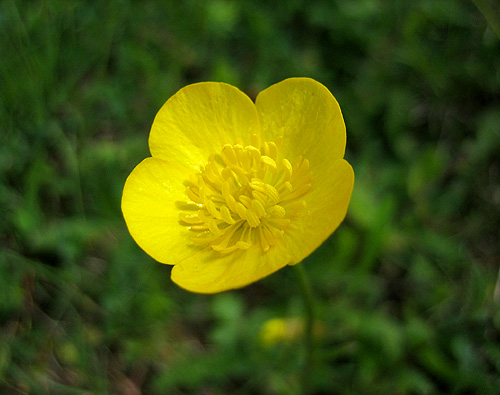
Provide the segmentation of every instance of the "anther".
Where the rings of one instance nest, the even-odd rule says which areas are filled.
[[[292,166],[289,160],[281,156],[282,137],[275,142],[260,143],[258,136],[253,135],[249,146],[225,144],[218,155],[212,154],[205,166],[200,168],[198,174],[191,174],[185,184],[188,201],[183,207],[187,212],[180,213],[179,223],[194,233],[193,242],[201,245],[210,246],[215,251],[226,254],[255,247],[259,248],[265,253],[277,244],[295,216],[300,215],[300,211],[305,208],[305,202],[302,198],[311,187],[311,174],[308,161],[299,156]]]
[[[267,165],[273,169],[275,171],[277,171],[277,165],[275,161],[275,160],[268,156],[261,156],[261,162]]]

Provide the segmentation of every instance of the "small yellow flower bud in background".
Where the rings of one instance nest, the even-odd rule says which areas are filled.
[[[265,346],[272,346],[281,343],[290,343],[300,338],[303,334],[304,328],[304,324],[302,318],[273,318],[266,321],[263,325],[260,332],[260,341]],[[326,332],[326,326],[321,322],[316,322],[314,326],[313,332],[316,339],[323,337]]]

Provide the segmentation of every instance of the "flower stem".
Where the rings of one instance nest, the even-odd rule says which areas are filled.
[[[305,271],[302,262],[293,266],[296,275],[299,282],[305,309],[304,341],[305,353],[305,357],[303,363],[301,382],[302,390],[301,394],[306,395],[310,393],[310,385],[311,381],[310,378],[314,360],[314,344],[313,329],[315,314],[314,299],[310,282],[306,272]]]

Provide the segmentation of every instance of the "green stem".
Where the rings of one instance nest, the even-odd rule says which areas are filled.
[[[304,339],[305,355],[303,363],[303,367],[301,381],[302,390],[301,394],[306,395],[310,393],[310,381],[311,371],[314,361],[314,342],[313,331],[315,312],[314,299],[309,279],[303,267],[303,263],[300,263],[293,266],[296,275],[300,286],[302,297],[304,302],[305,312]]]

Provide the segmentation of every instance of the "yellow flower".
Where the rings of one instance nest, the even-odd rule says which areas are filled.
[[[208,82],[193,84],[182,88],[164,104],[156,116],[150,132],[149,145],[152,157],[146,158],[130,174],[125,184],[122,200],[122,211],[130,233],[141,248],[159,262],[173,265],[171,276],[173,281],[187,290],[202,293],[214,293],[241,287],[258,280],[289,264],[299,263],[316,249],[341,223],[346,214],[354,182],[353,168],[343,159],[346,138],[344,121],[337,101],[323,85],[309,78],[292,78],[273,85],[260,93],[254,103],[237,88],[224,83]]]
[[[300,336],[302,336],[303,330],[303,322],[296,318],[274,318],[265,322],[262,327],[260,333],[260,341],[265,346],[269,346],[284,342],[289,342],[295,340]]]
[[[292,342],[303,336],[304,328],[304,323],[302,318],[273,318],[266,321],[263,325],[260,331],[260,341],[265,346],[271,346],[280,343]],[[327,328],[324,322],[316,321],[313,326],[313,335],[317,340],[326,334]]]

